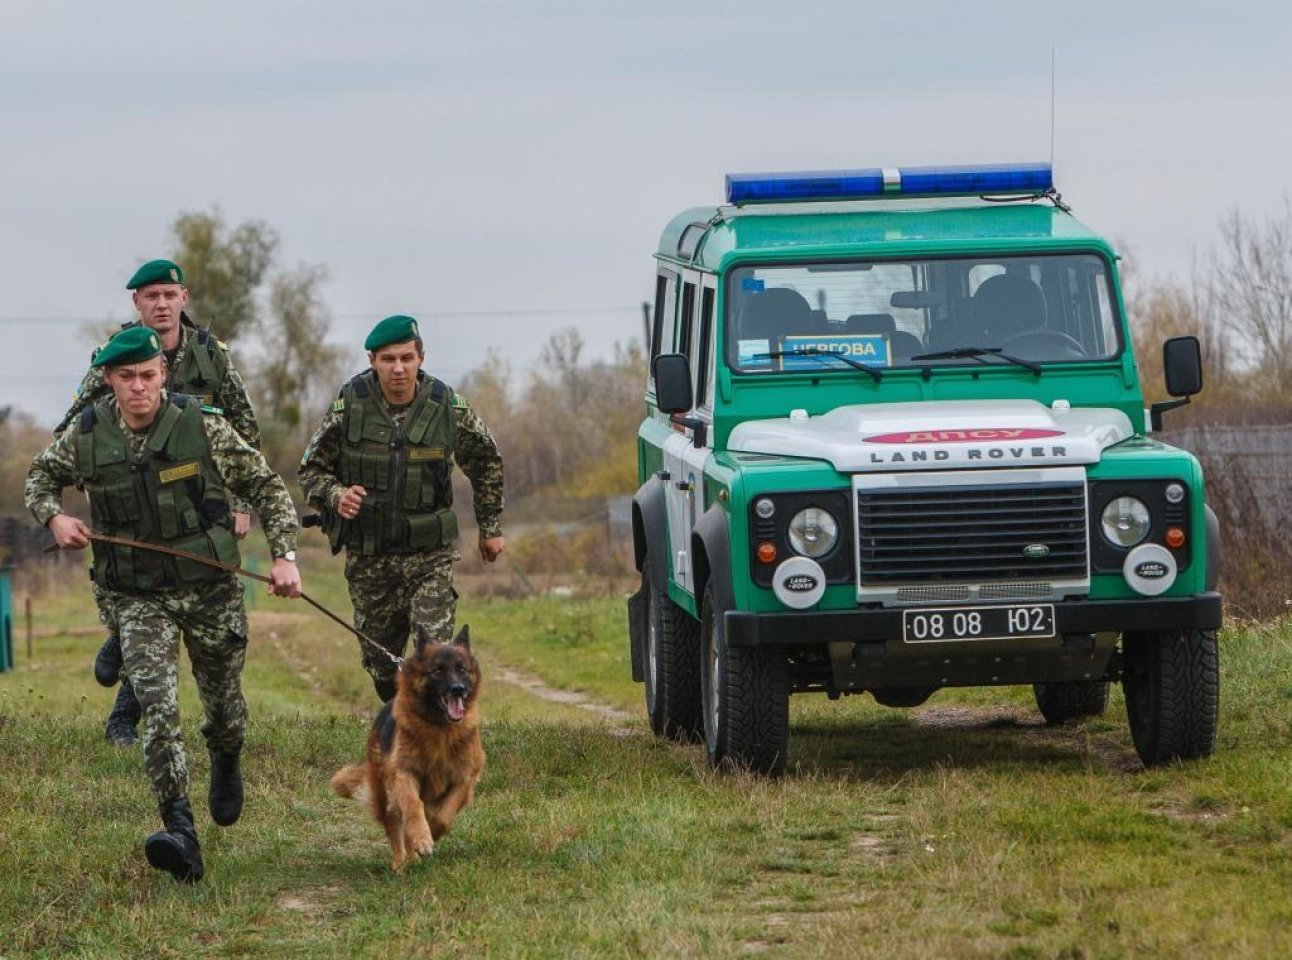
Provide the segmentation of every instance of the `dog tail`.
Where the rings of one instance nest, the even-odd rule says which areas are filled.
[[[363,801],[366,797],[367,791],[367,763],[354,763],[341,768],[331,777],[330,782],[331,789],[339,796]]]

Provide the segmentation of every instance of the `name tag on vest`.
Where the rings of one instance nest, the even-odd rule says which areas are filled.
[[[199,461],[194,461],[163,470],[158,473],[160,483],[164,484],[198,476],[200,471]]]
[[[411,461],[444,460],[444,449],[440,447],[414,447],[409,449],[407,458]]]

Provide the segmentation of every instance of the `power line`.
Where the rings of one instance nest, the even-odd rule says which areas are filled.
[[[638,313],[640,305],[626,306],[567,308],[494,309],[438,311],[409,310],[410,314],[426,320],[459,318],[561,316],[592,315],[612,313]],[[122,317],[102,316],[42,316],[6,315],[0,317],[0,323],[88,323],[105,324],[126,322]],[[333,315],[330,319],[340,321],[371,320],[380,318],[377,312]]]

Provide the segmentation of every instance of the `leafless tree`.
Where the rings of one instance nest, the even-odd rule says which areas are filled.
[[[1257,224],[1246,221],[1237,210],[1232,211],[1220,222],[1221,244],[1212,270],[1209,288],[1218,327],[1223,330],[1265,388],[1283,397],[1292,389],[1292,205],[1285,196],[1281,213]]]

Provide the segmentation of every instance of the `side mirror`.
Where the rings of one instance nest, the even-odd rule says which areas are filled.
[[[688,359],[683,354],[661,354],[654,359],[652,367],[657,403],[660,410],[666,413],[682,413],[690,410],[693,404],[693,399],[690,366]]]
[[[1196,336],[1181,336],[1165,340],[1163,347],[1163,364],[1167,393],[1176,399],[1153,404],[1150,410],[1151,429],[1158,432],[1162,429],[1162,414],[1167,411],[1188,404],[1191,396],[1201,392],[1203,381],[1200,344]]]
[[[1163,346],[1163,366],[1168,394],[1175,397],[1191,396],[1202,391],[1203,377],[1201,355],[1199,340],[1194,336],[1182,336],[1168,339]]]

